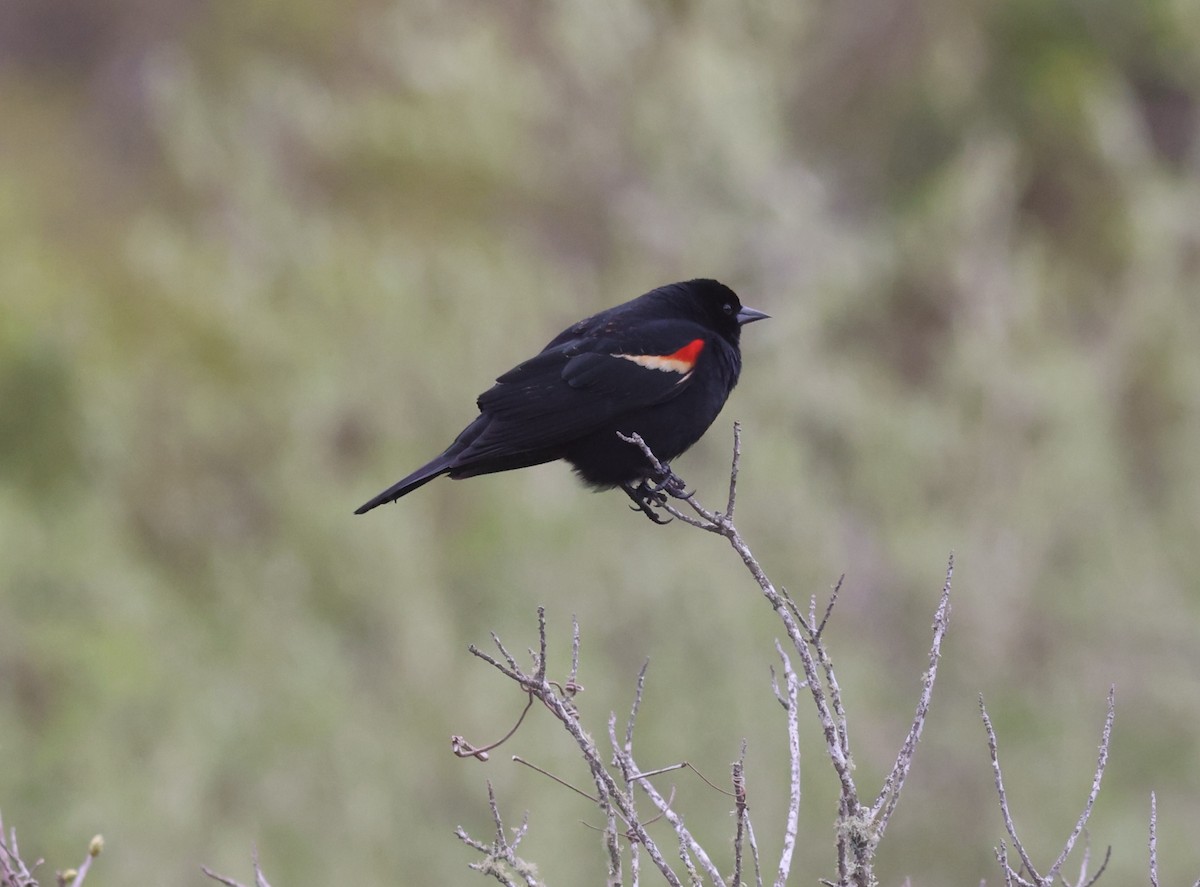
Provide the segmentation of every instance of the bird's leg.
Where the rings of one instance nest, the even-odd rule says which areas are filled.
[[[661,489],[653,487],[644,479],[637,484],[627,482],[620,485],[633,502],[632,510],[639,511],[644,514],[653,522],[660,525],[664,525],[670,522],[670,518],[663,518],[652,510],[652,506],[661,506],[666,504],[666,497]]]
[[[687,490],[686,485],[682,478],[675,474],[668,463],[661,463],[661,471],[655,473],[653,477],[654,483],[647,488],[657,494],[665,493],[676,499],[687,499],[695,492]],[[648,484],[649,480],[643,480],[643,484]]]

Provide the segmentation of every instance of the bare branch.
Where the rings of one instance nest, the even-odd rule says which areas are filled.
[[[201,870],[206,876],[223,884],[227,887],[243,887],[240,883],[234,880],[221,875],[211,870],[205,866],[201,866]]]
[[[255,876],[255,887],[270,887],[261,869],[257,848],[252,851],[253,864]],[[223,884],[227,887],[244,887],[239,882],[216,873],[205,866],[201,866],[201,870],[206,876]]]
[[[544,609],[539,608],[539,650],[533,657],[538,661],[533,674],[525,672],[508,652],[493,632],[493,639],[508,665],[501,663],[471,646],[471,652],[491,665],[538,698],[564,727],[580,749],[598,792],[592,801],[598,805],[607,819],[613,814],[627,825],[629,839],[641,844],[652,861],[669,884],[681,887],[680,881],[636,815],[631,793],[620,786],[609,772],[594,743],[581,724],[572,697],[576,686],[570,681],[566,687],[545,678],[545,668],[547,644]]]
[[[781,887],[787,882],[797,836],[801,795],[801,752],[799,743],[798,704],[799,680],[782,646],[776,640],[776,650],[782,661],[787,697],[782,697],[777,686],[776,694],[786,709],[790,768],[790,790],[783,844],[775,885]]]
[[[756,887],[763,887],[763,882],[760,861],[760,857],[757,843],[753,827],[752,821],[747,817],[746,825],[749,844],[753,861],[755,874],[755,883]]]
[[[632,758],[633,729],[644,683],[644,677],[648,665],[648,661],[643,663],[639,672],[637,689],[629,720],[626,727],[625,739],[623,747],[617,735],[615,712],[610,712],[608,723],[609,738],[615,761],[619,768],[622,754]],[[618,840],[615,816],[610,815],[607,826],[606,840],[611,855],[616,854],[615,862],[619,869],[620,846]],[[640,878],[640,860],[638,846],[634,841],[629,844],[631,878],[634,885],[638,885]],[[623,790],[636,814],[636,802],[631,781],[627,773],[623,773]]]
[[[103,851],[104,841],[101,835],[96,835],[91,839],[86,857],[71,877],[67,877],[68,873],[62,873],[61,879],[75,887],[82,887],[93,861]],[[258,873],[257,862],[257,852],[255,852],[256,873]]]
[[[602,801],[598,798],[591,795],[561,778],[517,755],[513,755],[511,759],[514,763],[520,764],[529,768],[577,794],[595,804],[602,805]]]
[[[1111,859],[1112,847],[1110,846],[1106,848],[1105,857],[1101,865],[1093,876],[1085,882],[1087,865],[1088,864],[1087,853],[1081,867],[1080,874],[1077,884],[1081,887],[1093,887],[1106,870]]]
[[[607,812],[605,831],[605,843],[609,856],[609,885],[621,885],[622,863],[616,812],[611,807]],[[610,712],[608,723],[608,731],[610,743],[615,755],[619,753],[619,744],[616,732],[616,712]],[[636,844],[631,844],[631,866],[633,870],[634,884],[638,881]],[[633,803],[631,786],[626,778],[623,790]]]
[[[654,777],[668,772],[672,772],[683,769],[687,769],[691,766],[688,762],[684,761],[647,771],[640,771],[629,775],[630,780],[635,780]],[[711,783],[701,775],[700,778],[713,787]],[[699,775],[699,771],[695,771]]]
[[[573,613],[572,618],[572,662],[567,685],[572,693],[576,692],[579,687],[578,682],[579,660],[581,641],[580,629],[577,617]]]
[[[669,800],[664,798],[647,778],[637,778],[636,782],[646,793],[650,800],[676,831],[682,846],[687,848],[695,857],[700,866],[716,884],[723,884],[723,879],[707,853],[691,834],[684,824],[683,820],[672,808]],[[632,766],[632,759],[626,759],[625,764]]]
[[[2,819],[0,817],[0,887],[38,887],[38,883],[31,869],[21,857],[15,827],[9,830],[6,837]],[[85,858],[78,868],[69,868],[56,873],[56,879],[59,885],[75,885],[79,887],[83,884],[95,858],[103,851],[104,841],[102,835],[95,835],[89,843]],[[43,864],[43,860],[37,859],[31,868],[36,869]]]
[[[935,632],[930,667],[923,680],[923,691],[911,729],[877,801],[868,809],[863,808],[855,785],[848,733],[848,724],[832,662],[822,637],[841,586],[839,579],[821,620],[817,621],[815,599],[806,618],[785,589],[774,586],[734,524],[731,516],[736,499],[736,481],[741,452],[740,427],[735,425],[730,497],[724,513],[709,511],[691,493],[679,493],[687,486],[662,463],[638,435],[620,436],[638,446],[656,473],[672,479],[671,499],[664,496],[651,504],[668,514],[725,538],[734,549],[783,624],[786,634],[800,659],[804,680],[800,682],[809,689],[825,737],[826,751],[841,785],[837,834],[840,882],[866,885],[874,882],[872,870],[875,848],[897,804],[928,711],[948,615],[950,567],[935,622]],[[787,706],[776,682],[773,687],[786,710]]]
[[[797,672],[780,644],[776,647],[783,663],[784,687],[772,673],[772,688],[787,713],[791,762],[791,795],[777,885],[787,881],[797,838],[800,795],[799,690],[808,688],[824,736],[826,751],[840,785],[837,831],[839,887],[863,887],[875,883],[873,864],[877,845],[895,809],[927,716],[949,614],[950,580],[954,566],[951,558],[934,624],[934,637],[913,722],[893,767],[872,807],[861,803],[854,780],[847,719],[839,684],[823,637],[844,580],[839,579],[819,619],[814,598],[806,616],[785,589],[774,585],[733,523],[741,452],[741,426],[735,424],[729,491],[724,513],[706,509],[678,476],[659,460],[638,434],[619,437],[639,447],[654,472],[639,486],[625,486],[636,507],[659,524],[662,513],[727,539],[779,619],[801,665]],[[620,835],[629,840],[634,884],[638,881],[638,853],[641,846],[670,884],[681,883],[646,832],[634,806],[634,786],[640,786],[677,832],[682,862],[692,882],[702,875],[719,884],[724,883],[707,853],[684,826],[682,818],[651,784],[650,778],[681,766],[694,770],[687,762],[647,772],[637,767],[632,754],[633,732],[644,692],[645,666],[640,673],[622,744],[617,734],[615,716],[608,719],[609,739],[620,774],[611,773],[580,724],[571,698],[578,672],[579,628],[574,620],[571,675],[565,686],[546,679],[545,609],[539,608],[539,651],[534,654],[535,674],[525,673],[493,634],[503,662],[472,648],[472,652],[534,695],[559,719],[582,751],[597,789],[594,801],[606,815],[611,877],[620,872]],[[745,846],[749,846],[754,859],[756,883],[762,884],[761,864],[745,799],[744,752],[735,769],[734,879],[740,881],[745,870]],[[617,819],[627,826],[625,833],[618,833]]]
[[[1040,882],[1043,880],[1034,867],[1018,837],[1008,804],[1007,794],[1004,788],[1002,769],[998,759],[998,750],[995,732],[989,717],[981,694],[979,698],[980,711],[987,735],[989,751],[993,769],[994,781],[998,795],[1005,827],[1022,862],[1025,870],[1036,880]],[[1006,856],[1002,861],[1007,877],[1012,870],[1008,865],[1003,842],[997,852],[999,856]],[[1028,884],[1013,872],[1021,884]]]
[[[1107,763],[1112,727],[1115,715],[1115,686],[1110,686],[1107,704],[1107,712],[1099,750],[1097,766],[1094,775],[1092,787],[1083,811],[1057,860],[1047,873],[1047,878],[1051,881],[1058,875],[1079,836],[1083,832],[1099,793],[1102,779]]]
[[[539,651],[537,657],[534,680],[540,683],[545,682],[547,666],[547,647],[546,630],[545,607],[540,605],[537,608],[539,643]]]
[[[6,842],[2,817],[0,817],[0,884],[4,887],[36,887],[37,882],[30,869],[23,860],[20,855],[15,827],[9,830],[8,837]],[[34,869],[41,865],[44,860],[38,859],[33,864]]]
[[[515,659],[506,648],[495,631],[491,631],[490,635],[494,643],[508,664],[509,668],[515,672],[519,672],[520,669]]]
[[[537,875],[536,868],[516,855],[516,849],[528,829],[528,813],[523,816],[521,825],[513,831],[513,840],[508,840],[492,783],[488,779],[487,784],[489,804],[495,830],[495,838],[490,846],[470,837],[461,826],[456,829],[455,834],[461,841],[481,853],[485,859],[470,864],[470,868],[492,877],[506,887],[518,887],[514,876],[521,879],[527,887],[545,887]]]
[[[650,659],[646,659],[638,673],[634,700],[626,726],[624,750],[631,753],[634,729],[637,716],[643,698],[645,683],[645,678]]]
[[[504,675],[524,686],[525,682],[523,674],[515,662],[508,668],[486,652],[471,644],[467,648],[471,654],[493,666]],[[493,631],[492,637],[499,646],[499,640]]]
[[[736,503],[737,484],[741,453],[741,425],[736,420],[733,424],[733,449],[730,474],[728,498],[725,513],[726,519],[732,522]]]
[[[987,735],[995,782],[1006,829],[1022,861],[1022,868],[1032,880],[1027,880],[1009,866],[1003,842],[996,852],[1006,876],[1006,883],[1014,882],[1031,887],[1049,887],[1059,880],[1065,882],[1060,873],[1079,836],[1085,832],[1086,825],[1098,796],[1103,775],[1107,765],[1112,727],[1115,715],[1115,687],[1110,687],[1107,702],[1107,712],[1091,789],[1083,810],[1057,859],[1044,876],[1038,873],[1017,835],[1004,787],[1002,772],[998,758],[996,735],[981,696],[979,700],[981,715]],[[1090,851],[1086,844],[1077,885],[1081,887],[1090,887],[1106,869],[1111,851],[1110,847],[1101,868],[1088,880],[1087,873]],[[1156,877],[1154,856],[1153,813],[1152,809],[1152,877]]]
[[[933,623],[933,639],[930,650],[928,668],[923,676],[921,693],[910,730],[892,768],[871,811],[872,818],[877,815],[876,838],[881,837],[899,801],[900,791],[909,772],[929,709],[941,654],[941,646],[949,623],[951,585],[954,567],[954,557],[951,553],[948,563],[945,580]]]
[[[689,851],[689,839],[685,837],[683,833],[678,833],[679,845],[679,855],[688,875],[690,884],[694,887],[702,887],[702,881],[691,858]],[[720,884],[722,882],[718,881],[716,883]]]
[[[622,870],[621,849],[618,837],[616,812],[610,809],[606,818],[605,835],[605,844],[609,858],[609,871],[608,876],[610,885],[620,885],[622,881]],[[637,884],[637,877],[635,872],[634,883]],[[636,844],[634,848],[631,852],[635,852]]]
[[[740,885],[742,879],[743,853],[748,812],[744,769],[747,744],[743,738],[739,758],[731,765],[731,780],[735,797],[735,814],[736,828],[734,842],[734,871],[731,881],[732,885]]]
[[[1157,842],[1156,833],[1157,825],[1156,794],[1152,790],[1150,798],[1149,833],[1149,874],[1151,887],[1159,887],[1157,864]]]
[[[819,638],[823,633],[832,613],[845,579],[845,574],[842,574],[838,579],[833,588],[823,615],[819,623],[817,623],[813,634],[815,638]],[[812,605],[815,612],[815,598],[812,598]]]
[[[828,650],[823,641],[821,633],[830,616],[842,583],[841,577],[832,592],[819,628],[814,628],[814,619],[805,620],[801,619],[801,625],[808,634],[809,641],[824,674],[829,693],[829,703],[842,756],[849,761],[850,755],[847,718],[842,702],[840,688]]]

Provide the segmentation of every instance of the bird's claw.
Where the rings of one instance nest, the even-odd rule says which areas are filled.
[[[654,523],[658,525],[665,525],[671,522],[673,518],[664,518],[653,511],[647,502],[641,502],[630,506],[630,510],[639,511]]]
[[[662,467],[662,472],[655,477],[652,485],[648,480],[643,480],[642,484],[650,491],[656,494],[665,493],[673,498],[680,499],[688,499],[695,491],[689,491],[683,479],[674,473],[668,464],[664,463]]]
[[[659,525],[664,525],[671,522],[671,518],[664,518],[653,510],[653,507],[664,507],[667,503],[667,495],[662,491],[667,488],[663,486],[653,486],[643,479],[639,484],[635,485],[631,483],[621,484],[622,488],[634,503],[630,510],[639,511],[653,522]]]

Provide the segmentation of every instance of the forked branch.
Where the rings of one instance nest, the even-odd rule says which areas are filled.
[[[1084,832],[1100,790],[1101,782],[1107,765],[1110,741],[1115,712],[1115,688],[1110,687],[1107,703],[1107,713],[1102,732],[1097,764],[1091,788],[1082,812],[1056,860],[1044,874],[1038,872],[1018,835],[1011,812],[999,758],[996,734],[981,695],[979,701],[981,717],[986,731],[994,778],[1005,828],[1020,861],[1020,865],[1015,867],[1010,863],[1006,843],[1001,841],[995,852],[1004,874],[1006,885],[1019,885],[1023,887],[1049,887],[1060,880],[1069,887],[1091,887],[1105,871],[1111,854],[1111,846],[1094,875],[1089,876],[1090,848],[1085,846],[1077,879],[1072,885],[1060,874],[1078,839]],[[1153,868],[1153,814],[1152,810],[1152,872]]]
[[[855,783],[846,716],[832,661],[822,635],[842,584],[839,580],[818,623],[815,599],[806,617],[785,590],[775,587],[733,522],[741,453],[740,425],[735,423],[729,491],[724,511],[712,511],[701,504],[694,493],[663,497],[657,504],[662,511],[687,524],[724,537],[736,551],[780,621],[800,661],[804,678],[824,734],[827,754],[841,785],[837,828],[838,856],[838,886],[869,887],[875,883],[873,868],[876,849],[897,806],[928,713],[950,612],[950,595],[954,561],[951,554],[933,626],[933,638],[914,719],[893,766],[872,806],[866,807],[861,800]],[[672,489],[684,490],[687,486],[658,459],[639,435],[620,436],[640,449],[658,477],[670,477]],[[791,852],[785,840],[785,856]]]

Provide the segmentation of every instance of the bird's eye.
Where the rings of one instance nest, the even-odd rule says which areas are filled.
[[[725,303],[723,306],[723,312],[727,315],[734,315],[734,310],[732,303]]]

